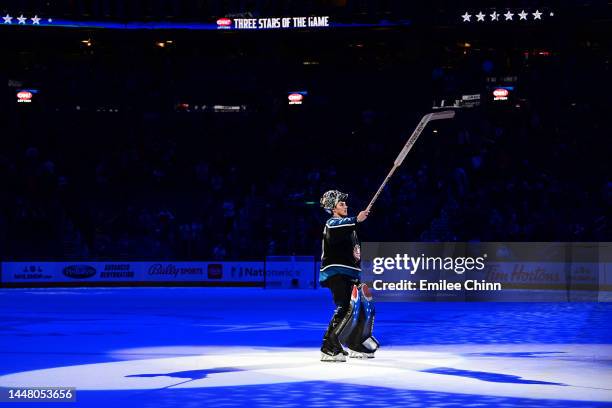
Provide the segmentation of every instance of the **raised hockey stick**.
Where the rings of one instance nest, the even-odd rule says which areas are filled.
[[[403,162],[405,158],[413,146],[428,123],[433,120],[448,119],[455,117],[455,111],[449,110],[447,111],[435,112],[424,115],[399,154],[395,160],[393,166],[370,202],[365,211],[369,211],[381,193],[395,171]]]

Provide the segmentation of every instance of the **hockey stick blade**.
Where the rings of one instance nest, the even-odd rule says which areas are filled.
[[[455,117],[455,111],[450,111],[435,112],[424,115],[415,129],[399,154],[394,162],[393,166],[385,179],[380,186],[367,207],[368,212],[370,210],[395,171],[402,163],[416,141],[430,120],[434,120],[449,119]]]
[[[454,118],[455,114],[455,111],[449,110],[445,111],[431,113],[431,117],[430,120],[449,119]]]
[[[439,112],[430,113],[424,116],[423,117],[399,154],[394,163],[394,167],[399,167],[403,162],[405,158],[413,146],[424,129],[431,120],[435,120],[450,119],[455,116],[455,111],[443,111]]]

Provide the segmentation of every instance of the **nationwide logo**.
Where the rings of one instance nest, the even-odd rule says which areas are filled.
[[[63,274],[68,277],[75,279],[86,279],[94,276],[97,272],[95,268],[89,265],[71,265],[63,268]]]
[[[247,277],[252,278],[256,278],[260,277],[263,278],[264,274],[263,269],[254,267],[232,267],[232,271],[231,273],[232,277],[239,278]]]
[[[219,18],[216,22],[217,24],[217,28],[220,29],[231,29],[232,24],[232,20],[229,18]]]

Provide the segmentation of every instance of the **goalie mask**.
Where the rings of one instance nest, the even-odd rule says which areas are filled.
[[[321,198],[320,204],[323,209],[330,214],[332,213],[332,209],[336,206],[338,202],[346,201],[348,197],[348,194],[343,193],[337,190],[330,190],[325,192]]]

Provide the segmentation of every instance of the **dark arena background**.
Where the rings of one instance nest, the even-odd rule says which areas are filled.
[[[549,1],[417,1],[319,0],[315,1],[121,0],[56,1],[0,1],[0,85],[2,89],[0,125],[0,404],[21,401],[27,405],[101,407],[198,407],[263,406],[290,407],[603,407],[612,405],[612,259],[610,218],[612,205],[612,4],[605,0]],[[335,307],[329,290],[318,283],[324,224],[329,217],[318,205],[327,190],[346,191],[349,217],[364,210],[424,114],[452,111],[455,118],[430,122],[387,184],[358,232],[363,246],[363,281],[370,285],[376,308],[374,333],[381,345],[374,359],[349,359],[340,363],[321,362],[319,347]],[[423,244],[427,248],[496,247],[478,281],[502,283],[500,291],[421,292],[378,290],[372,281],[390,276],[369,274],[368,243]],[[444,271],[418,270],[415,275],[437,283]],[[560,261],[554,262],[549,245],[563,246]]]

